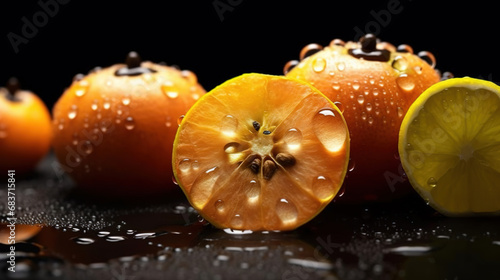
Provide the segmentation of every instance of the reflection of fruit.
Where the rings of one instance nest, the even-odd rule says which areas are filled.
[[[32,169],[41,158],[46,155],[50,148],[51,134],[51,119],[49,111],[41,99],[31,92],[23,90],[18,90],[17,80],[13,78],[9,82],[9,88],[0,88],[0,169],[3,174],[7,174],[7,170],[15,170],[17,175],[24,173]]]
[[[63,169],[69,173],[85,191],[101,195],[138,195],[156,193],[173,187],[171,161],[171,149],[177,126],[177,118],[186,113],[189,108],[205,91],[197,82],[196,76],[191,71],[180,71],[175,68],[147,62],[141,62],[137,55],[132,52],[127,59],[127,65],[119,64],[93,72],[84,77],[78,76],[57,102],[53,110],[54,149]]]
[[[375,36],[367,35],[358,42],[343,42],[337,39],[332,41],[330,45],[322,49],[317,44],[306,46],[301,53],[301,61],[292,61],[287,64],[285,71],[288,77],[297,78],[311,83],[340,107],[347,122],[351,136],[351,154],[350,171],[345,181],[346,187],[345,194],[338,200],[356,202],[371,200],[388,200],[408,193],[411,189],[404,179],[397,152],[398,131],[403,117],[410,105],[420,93],[431,85],[439,81],[439,76],[433,68],[434,62],[432,54],[423,51],[416,56],[408,45],[402,45],[397,48],[387,43],[377,43]],[[430,65],[422,59],[429,59]]]
[[[500,146],[500,87],[490,82],[471,78],[455,78],[438,83],[425,91],[409,109],[402,123],[399,141],[399,150],[403,166],[413,187],[433,207],[445,215],[456,216],[479,214],[496,214],[500,213]]]
[[[182,121],[174,143],[173,164],[175,177],[191,203],[205,218],[216,226],[223,228],[258,230],[289,230],[297,227],[314,217],[335,197],[342,183],[347,167],[349,147],[349,136],[345,122],[337,107],[314,88],[303,82],[282,77],[254,74],[246,74],[228,81],[214,89],[193,106]]]
[[[11,242],[18,242],[25,241],[33,237],[39,233],[42,227],[38,225],[33,225],[15,224],[15,229],[8,226],[12,225],[8,223],[0,223],[0,243],[7,244],[15,244]],[[12,229],[14,229],[14,233],[13,234]]]

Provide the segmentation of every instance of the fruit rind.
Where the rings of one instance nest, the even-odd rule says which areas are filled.
[[[399,134],[399,139],[398,150],[400,155],[402,166],[408,176],[410,183],[416,191],[426,202],[429,205],[445,216],[454,217],[476,216],[479,215],[483,216],[496,215],[500,215],[500,206],[498,211],[488,212],[474,212],[470,211],[464,212],[457,212],[447,209],[434,200],[430,191],[420,183],[417,180],[411,173],[413,169],[412,165],[409,161],[409,157],[406,151],[406,147],[408,144],[408,130],[414,120],[419,116],[420,112],[425,106],[429,99],[436,95],[441,93],[451,88],[464,88],[469,89],[472,91],[483,89],[493,93],[500,99],[500,86],[492,82],[469,77],[464,77],[462,78],[454,78],[442,81],[431,86],[420,95],[410,107],[402,122],[401,128]]]

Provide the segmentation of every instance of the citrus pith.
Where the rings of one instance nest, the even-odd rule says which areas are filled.
[[[349,135],[345,121],[337,107],[316,89],[306,83],[284,77],[259,74],[245,74],[225,82],[202,97],[188,112],[182,121],[174,141],[173,158],[174,175],[192,205],[205,218],[217,227],[250,230],[291,230],[310,220],[326,206],[338,193],[346,172],[349,155]]]
[[[500,87],[491,82],[467,77],[446,80],[432,86],[423,93],[410,108],[402,124],[399,139],[399,150],[403,166],[413,187],[435,209],[448,216],[463,216],[479,214],[500,214]]]

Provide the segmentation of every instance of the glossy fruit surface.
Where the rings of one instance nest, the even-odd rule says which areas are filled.
[[[399,139],[399,149],[403,166],[413,187],[430,205],[443,214],[450,216],[459,216],[500,214],[500,87],[491,82],[470,78],[454,78],[436,84],[425,91],[410,108],[402,124]]]
[[[208,93],[192,107],[181,122],[174,145],[173,164],[175,177],[193,206],[205,218],[217,227],[250,230],[291,230],[307,222],[322,210],[339,192],[346,172],[349,155],[349,135],[345,121],[337,107],[316,89],[304,82],[283,77],[260,74],[245,74],[225,82]]]
[[[14,85],[12,89],[0,88],[0,169],[3,174],[7,174],[7,170],[15,170],[16,175],[20,175],[33,169],[35,166],[49,151],[52,134],[51,129],[51,116],[44,102],[34,93],[29,91],[16,89]]]
[[[85,76],[79,74],[71,85],[60,98],[53,109],[54,149],[61,166],[77,183],[81,189],[96,195],[130,195],[135,196],[158,193],[175,188],[172,180],[171,155],[173,142],[178,125],[177,121],[206,91],[197,83],[197,77],[192,72],[150,62],[141,62],[134,52],[127,59],[127,65],[118,64],[92,72]]]
[[[401,167],[397,149],[398,134],[401,121],[412,102],[427,88],[441,79],[434,69],[435,60],[431,53],[425,52],[414,54],[412,48],[406,45],[395,47],[389,43],[381,42],[371,35],[367,35],[358,42],[344,42],[337,39],[332,41],[330,45],[323,48],[315,44],[308,45],[300,53],[301,61],[290,61],[285,68],[286,76],[306,81],[315,86],[341,109],[348,125],[351,137],[351,157],[348,174],[345,183],[345,194],[338,201],[357,202],[390,200],[407,194],[412,191]]]

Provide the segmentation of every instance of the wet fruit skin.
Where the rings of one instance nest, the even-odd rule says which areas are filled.
[[[55,135],[53,143],[54,150],[63,170],[73,178],[82,191],[98,196],[139,196],[165,192],[176,188],[172,178],[171,157],[172,145],[178,125],[178,118],[186,112],[205,91],[198,83],[195,74],[187,70],[181,71],[176,68],[148,62],[132,61],[128,65],[118,64],[93,72],[83,77],[76,79],[60,98],[53,108],[54,121],[52,127]]]
[[[386,201],[406,195],[413,191],[406,178],[398,157],[398,133],[403,118],[410,105],[428,87],[439,81],[440,77],[431,64],[435,64],[434,57],[428,52],[413,54],[411,47],[404,45],[397,47],[385,42],[375,42],[373,37],[368,34],[369,40],[362,42],[344,42],[338,39],[333,40],[330,45],[322,49],[316,45],[305,46],[300,56],[307,56],[299,62],[289,62],[288,66],[298,64],[289,71],[285,68],[286,76],[308,81],[340,107],[347,122],[351,136],[351,155],[350,170],[345,181],[345,193],[338,201],[357,203],[369,201]],[[428,63],[422,59],[429,59]]]
[[[52,135],[51,124],[51,116],[44,102],[36,95],[32,92],[24,90],[17,90],[12,94],[5,88],[0,88],[0,170],[3,174],[7,174],[7,170],[15,170],[16,175],[21,175],[33,169],[38,162],[49,152]]]

